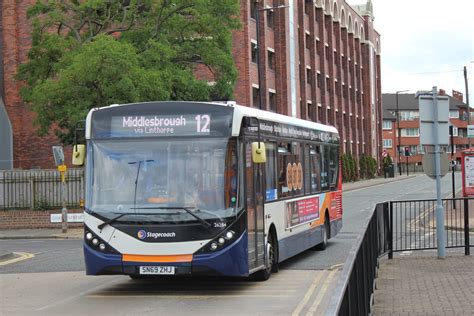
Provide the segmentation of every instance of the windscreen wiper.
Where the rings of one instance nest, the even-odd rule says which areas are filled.
[[[160,209],[171,210],[175,209],[179,210],[183,210],[185,211],[196,219],[198,220],[198,222],[208,229],[209,229],[213,226],[211,224],[201,217],[200,217],[193,212],[190,208],[184,207],[140,207],[138,208],[131,208],[134,209]],[[196,208],[193,208],[193,210],[199,212],[200,210]]]
[[[96,227],[101,230],[106,226],[111,224],[116,221],[120,218],[126,215],[133,215],[137,216],[146,215],[156,215],[156,213],[139,213],[141,214],[133,213],[121,213],[121,214],[106,221],[101,224],[100,224]]]

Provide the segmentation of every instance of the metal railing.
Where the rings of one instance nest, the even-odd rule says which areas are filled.
[[[0,210],[22,210],[26,209],[37,210],[44,210],[58,208],[62,207],[61,192],[62,188],[60,174],[57,170],[18,170],[13,171],[4,171],[0,172]],[[81,169],[71,169],[67,171],[66,180],[66,186],[67,190],[66,194],[68,207],[75,207],[79,206],[84,196],[84,171]]]
[[[437,245],[435,215],[436,199],[430,200],[418,200],[394,201],[377,204],[374,212],[369,220],[365,231],[358,238],[347,259],[327,311],[327,315],[366,315],[370,314],[378,266],[378,259],[387,253],[390,260],[393,256],[393,252],[436,249]],[[470,242],[470,235],[469,212],[474,204],[474,198],[442,199],[444,209],[445,219],[446,248],[464,248],[465,255],[469,255],[473,243]]]
[[[350,252],[342,271],[341,276],[335,290],[327,310],[327,315],[369,315],[372,304],[378,265],[378,258],[383,255],[388,253],[389,249],[389,230],[390,226],[389,209],[389,203],[381,203],[377,205],[373,214],[368,221],[365,232],[359,236],[354,246]]]
[[[436,223],[435,219],[436,199],[418,200],[394,201],[390,202],[391,234],[389,258],[393,258],[393,252],[421,250],[437,249]],[[442,199],[444,210],[445,218],[446,248],[465,248],[465,255],[469,255],[471,244],[469,238],[469,204],[474,205],[474,198],[456,198],[454,199]]]

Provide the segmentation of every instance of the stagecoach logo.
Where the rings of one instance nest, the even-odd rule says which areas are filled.
[[[139,231],[138,232],[138,238],[142,240],[145,239],[147,234],[146,235],[146,231],[142,230],[141,230]]]
[[[140,240],[144,240],[146,238],[155,238],[153,239],[162,238],[173,238],[176,236],[175,232],[158,233],[156,232],[147,232],[144,230],[139,230],[137,234],[137,235]]]

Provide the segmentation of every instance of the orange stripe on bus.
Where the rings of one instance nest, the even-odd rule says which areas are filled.
[[[128,254],[124,254],[122,255],[122,259],[123,261],[132,262],[158,262],[156,263],[165,262],[191,262],[193,257],[193,255],[192,254],[186,255],[138,255]]]

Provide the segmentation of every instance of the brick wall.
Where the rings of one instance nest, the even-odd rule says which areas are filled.
[[[63,223],[50,223],[50,214],[59,214],[62,212],[59,210],[51,210],[49,211],[0,211],[0,230],[5,229],[22,229],[26,228],[30,229],[39,228],[61,228]],[[83,227],[83,223],[68,223],[68,228],[79,227]],[[68,210],[68,213],[82,213],[82,210]]]

